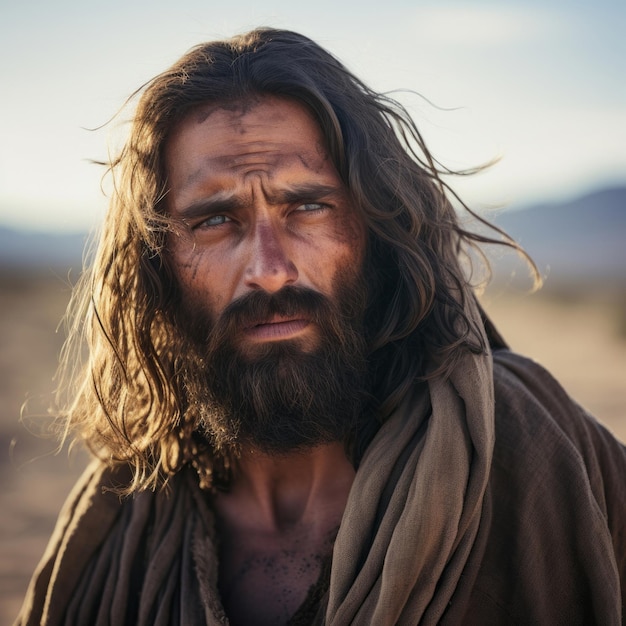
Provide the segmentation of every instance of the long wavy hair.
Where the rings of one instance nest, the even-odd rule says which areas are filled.
[[[474,297],[461,257],[482,242],[502,242],[501,233],[477,235],[462,228],[450,200],[452,192],[441,176],[452,173],[435,162],[407,111],[392,98],[372,91],[323,48],[300,34],[284,30],[260,29],[228,40],[199,45],[136,92],[139,97],[128,141],[110,167],[114,182],[114,192],[92,265],[83,273],[70,305],[69,332],[60,363],[59,413],[66,432],[76,432],[98,456],[110,463],[129,463],[135,472],[127,491],[155,487],[187,463],[196,464],[208,485],[216,485],[228,475],[228,455],[214,450],[195,435],[198,415],[187,399],[179,333],[170,313],[177,305],[177,287],[167,261],[166,238],[171,226],[164,204],[167,182],[162,149],[173,127],[193,108],[204,102],[227,102],[255,95],[270,94],[295,100],[308,108],[317,120],[336,168],[361,213],[369,234],[366,272],[370,291],[366,317],[372,392],[371,427],[358,436],[351,452],[355,462],[378,426],[387,417],[410,386],[430,376],[446,376],[464,350],[480,353],[487,349],[476,320],[467,314],[466,299]],[[87,345],[87,358],[81,365],[78,357]]]

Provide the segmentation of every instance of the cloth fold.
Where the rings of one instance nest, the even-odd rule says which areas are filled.
[[[466,354],[450,377],[417,385],[374,437],[358,468],[334,548],[327,591],[321,599],[314,623],[338,626],[351,624],[588,623],[620,624],[623,596],[626,592],[626,535],[623,523],[626,513],[626,453],[623,447],[573,402],[541,367],[504,349],[489,355]],[[79,481],[63,509],[46,552],[32,580],[16,626],[106,624],[210,626],[228,624],[218,593],[218,547],[212,510],[192,468],[187,467],[171,479],[168,490],[120,499],[110,489],[128,481],[127,468],[109,469],[95,461]]]
[[[484,494],[488,481],[494,442],[493,380],[490,355],[466,355],[448,380],[435,379],[428,384],[428,394],[418,387],[383,426],[365,454],[356,476],[335,544],[326,618],[326,624],[374,623],[378,624],[435,624],[440,620],[454,592],[472,549],[479,527]]]
[[[380,429],[362,459],[347,505],[334,549],[328,594],[320,606],[318,622],[336,625],[357,623],[394,624],[435,624],[445,611],[471,551],[478,529],[493,447],[494,415],[491,356],[466,353],[449,379],[430,381],[427,394],[419,385]],[[227,624],[217,591],[217,560],[212,513],[189,469],[172,479],[169,493],[143,492],[123,503],[105,488],[114,481],[124,482],[123,470],[108,470],[96,464],[89,469],[60,518],[55,535],[30,587],[18,625],[49,624]],[[475,308],[472,314],[477,322],[481,316]]]
[[[110,469],[95,460],[87,469],[69,498],[59,517],[56,528],[47,550],[32,580],[16,625],[55,624],[95,625],[124,624],[142,626],[178,625],[183,626],[217,625],[227,623],[217,595],[217,558],[211,512],[191,470],[186,469],[173,479],[171,488],[161,493],[143,492],[131,498],[120,499],[111,489],[124,483],[131,476],[126,468]]]

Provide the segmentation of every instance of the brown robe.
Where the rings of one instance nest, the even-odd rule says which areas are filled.
[[[455,380],[448,391],[432,388],[429,399],[408,397],[395,422],[382,428],[357,472],[358,488],[353,488],[335,547],[332,568],[317,590],[320,594],[294,617],[294,621],[333,624],[622,624],[622,601],[626,587],[626,449],[581,409],[541,367],[506,350],[497,350],[493,357],[493,393],[495,397],[495,426],[444,420],[449,416],[469,413],[468,399],[479,379]],[[35,575],[16,624],[227,624],[217,593],[216,537],[210,508],[190,469],[173,478],[169,494],[142,493],[122,501],[101,487],[125,481],[124,468],[114,472],[96,464],[91,466],[68,500],[47,551]],[[479,401],[477,415],[494,410],[488,392]],[[456,427],[458,440],[448,446],[443,435]],[[477,375],[490,374],[491,360]],[[435,465],[438,471],[430,476],[427,468]],[[439,453],[435,463],[428,447]]]

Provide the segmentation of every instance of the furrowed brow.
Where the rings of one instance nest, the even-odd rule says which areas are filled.
[[[215,215],[221,213],[235,212],[253,204],[251,198],[238,195],[225,196],[220,193],[215,196],[198,200],[178,211],[176,217],[189,221],[208,215]],[[318,183],[309,183],[269,192],[266,196],[269,203],[276,205],[314,202],[331,196],[335,196],[341,193],[341,189],[336,186]]]
[[[190,220],[207,215],[214,215],[220,213],[234,212],[249,203],[244,198],[235,195],[225,197],[219,195],[215,197],[203,198],[190,204],[177,212],[177,217],[186,220]]]
[[[322,199],[326,197],[338,195],[342,190],[334,185],[329,185],[318,183],[307,184],[295,186],[275,191],[268,195],[268,201],[273,204],[292,204],[300,202],[311,202]]]

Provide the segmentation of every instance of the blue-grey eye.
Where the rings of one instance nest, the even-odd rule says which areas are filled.
[[[231,221],[230,218],[224,215],[217,215],[207,218],[203,223],[203,225],[210,226],[218,226],[223,224],[229,221]]]
[[[306,203],[302,205],[300,205],[297,209],[297,210],[302,211],[311,211],[320,210],[326,208],[327,205],[326,205],[319,203]]]

